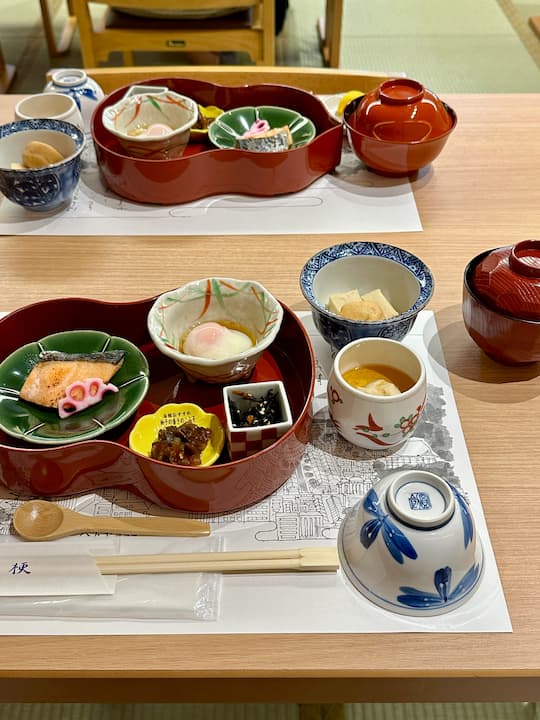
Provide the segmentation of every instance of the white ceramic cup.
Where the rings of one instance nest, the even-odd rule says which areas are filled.
[[[81,114],[73,97],[65,94],[57,93],[41,93],[26,97],[18,102],[15,108],[15,120],[39,119],[43,118],[60,120],[72,123],[84,132],[85,131],[84,122]]]
[[[423,410],[426,398],[427,386],[425,366],[418,354],[400,342],[388,339],[375,337],[356,340],[343,347],[335,357],[328,382],[328,405],[330,415],[340,435],[354,445],[374,450],[382,450],[400,445],[412,434]],[[351,369],[367,365],[377,365],[390,366],[405,373],[414,382],[413,386],[398,395],[374,396],[354,387],[344,380],[343,374]]]

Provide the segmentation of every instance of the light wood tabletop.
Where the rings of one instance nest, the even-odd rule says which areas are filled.
[[[434,311],[513,626],[513,633],[473,634],[169,635],[115,636],[113,623],[109,636],[3,636],[0,660],[0,690],[3,701],[176,702],[282,702],[321,703],[365,701],[531,701],[540,699],[540,483],[539,478],[540,364],[514,368],[500,366],[485,356],[468,337],[461,318],[462,275],[466,262],[480,251],[538,236],[540,199],[540,95],[468,95],[443,97],[458,113],[458,126],[440,157],[412,183],[423,228],[422,232],[378,234],[369,238],[400,246],[420,256],[435,274],[436,289],[429,307]],[[152,296],[202,275],[243,275],[256,278],[293,309],[306,308],[297,282],[302,265],[317,250],[343,240],[366,239],[366,235],[260,235],[254,236],[82,237],[0,236],[0,310],[8,311],[45,298],[80,295],[123,302]],[[0,97],[0,120],[10,120],[16,96]]]

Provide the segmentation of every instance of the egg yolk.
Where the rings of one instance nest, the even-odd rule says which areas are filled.
[[[250,348],[253,344],[251,338],[241,331],[228,328],[216,322],[206,322],[193,328],[187,335],[183,344],[183,352],[187,354],[208,359],[221,360],[238,354]]]

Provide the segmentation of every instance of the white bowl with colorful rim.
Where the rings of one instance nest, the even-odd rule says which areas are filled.
[[[256,281],[221,277],[210,277],[191,282],[179,288],[164,293],[156,299],[148,315],[148,331],[157,348],[164,354],[173,359],[185,372],[190,379],[224,384],[249,377],[262,354],[276,338],[283,318],[283,308],[276,298],[262,285]]]
[[[119,102],[104,108],[102,115],[103,124],[107,131],[114,135],[127,153],[132,156],[150,160],[174,158],[182,155],[189,140],[191,127],[197,123],[199,110],[197,104],[193,99],[169,90],[159,92],[142,92],[125,95]]]

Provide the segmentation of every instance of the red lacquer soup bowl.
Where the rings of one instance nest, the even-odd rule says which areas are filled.
[[[0,432],[0,481],[16,495],[54,497],[92,491],[107,487],[126,488],[161,506],[199,513],[227,512],[254,504],[278,489],[289,478],[300,461],[309,438],[311,423],[311,404],[315,380],[315,361],[311,344],[303,326],[294,313],[284,306],[284,318],[279,334],[258,362],[252,376],[251,381],[283,380],[293,415],[292,428],[271,446],[246,458],[230,461],[226,447],[217,463],[210,467],[184,467],[155,460],[132,451],[128,445],[129,434],[138,418],[169,402],[194,402],[226,422],[221,386],[188,381],[174,361],[159,352],[147,333],[146,319],[155,297],[131,303],[110,303],[81,298],[65,298],[29,305],[6,316],[0,322],[0,363],[21,346],[47,335],[66,330],[94,329],[128,339],[146,356],[150,370],[149,392],[135,414],[123,424],[93,440],[55,446],[37,446]]]
[[[441,152],[458,121],[455,111],[415,80],[405,79],[392,79],[384,82],[376,89],[348,104],[344,112],[344,125],[348,139],[356,155],[370,169],[380,174],[391,176],[403,176],[411,174],[433,162]]]
[[[463,303],[463,318],[467,331],[478,346],[494,359],[504,364],[513,365],[525,364],[540,361],[540,240],[527,240],[515,245],[486,251],[471,260],[464,272]]]

